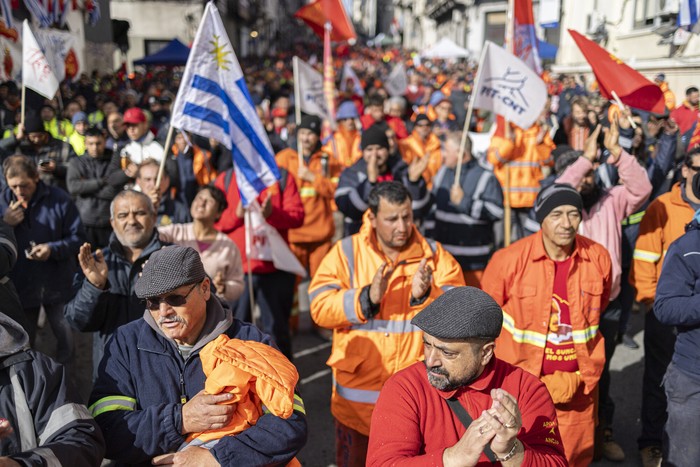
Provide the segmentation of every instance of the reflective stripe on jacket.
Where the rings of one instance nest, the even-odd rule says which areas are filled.
[[[331,410],[335,418],[345,425],[368,436],[372,409],[383,384],[391,375],[421,359],[423,355],[422,332],[410,323],[411,319],[445,290],[464,285],[461,269],[455,259],[438,243],[426,241],[414,227],[411,239],[398,257],[377,314],[369,321],[364,317],[360,295],[364,288],[368,287],[382,263],[391,264],[378,245],[373,229],[366,217],[360,233],[337,242],[322,262],[310,285],[311,316],[318,325],[334,330],[332,353],[327,363],[332,368],[334,383],[331,402]],[[420,262],[424,257],[433,271],[433,282],[427,298],[417,306],[411,306],[410,299],[412,280]]]
[[[552,299],[554,276],[554,262],[547,256],[540,231],[496,252],[486,268],[481,282],[482,288],[502,306],[504,315],[503,330],[496,342],[496,356],[540,377],[552,309]],[[574,344],[579,367],[586,394],[591,393],[597,385],[605,363],[604,340],[598,329],[601,314],[608,304],[611,285],[611,262],[609,254],[602,246],[587,238],[577,235],[567,282],[567,288]]]

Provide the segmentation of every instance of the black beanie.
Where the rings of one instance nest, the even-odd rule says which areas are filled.
[[[535,202],[534,209],[537,222],[541,224],[550,212],[556,208],[563,205],[570,205],[576,207],[580,213],[583,207],[583,203],[580,193],[568,184],[555,183],[540,191]]]
[[[302,117],[301,121],[297,129],[307,129],[312,131],[319,137],[321,133],[321,120],[318,116],[312,115],[307,115]]]
[[[365,150],[364,149],[371,145],[378,145],[385,149],[389,149],[389,144],[387,136],[385,131],[376,125],[373,125],[363,132],[361,138],[361,149]]]

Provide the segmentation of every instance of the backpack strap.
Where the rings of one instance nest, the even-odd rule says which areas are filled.
[[[447,404],[452,410],[463,425],[467,430],[473,421],[473,420],[466,410],[456,398],[452,397],[453,398],[447,399]],[[492,451],[488,443],[484,448],[484,453],[492,464],[493,463],[496,462],[496,456]]]

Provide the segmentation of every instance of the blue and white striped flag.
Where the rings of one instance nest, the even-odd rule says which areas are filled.
[[[698,22],[700,15],[700,0],[680,0],[678,20],[677,21],[679,26],[683,27],[692,25]]]
[[[38,0],[25,0],[25,5],[30,12],[33,17],[39,21],[40,27],[47,27],[51,25],[51,19],[47,10],[46,6]]]
[[[0,7],[2,14],[3,19],[4,17],[7,28],[12,29],[14,28],[13,18],[12,14],[11,1],[9,0],[0,0]]]
[[[280,173],[275,161],[272,147],[247,89],[243,73],[225,30],[217,9],[210,1],[206,7],[192,47],[173,110],[171,123],[173,127],[186,130],[199,135],[214,138],[232,151],[235,176],[243,205],[247,206],[265,189],[278,181]]]

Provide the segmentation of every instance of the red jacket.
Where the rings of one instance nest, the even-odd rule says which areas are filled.
[[[282,195],[277,184],[263,191],[257,199],[261,206],[266,198],[268,191],[272,192],[272,212],[266,220],[269,225],[275,227],[288,244],[288,229],[302,227],[304,220],[304,208],[293,176],[287,172],[287,178]],[[230,176],[229,186],[225,188],[225,182],[228,171],[220,174],[216,179],[215,186],[226,193],[228,206],[219,220],[215,225],[216,229],[228,235],[236,244],[240,250],[244,273],[248,273],[248,264],[246,252],[244,219],[236,216],[236,209],[240,201],[240,197],[235,176]],[[250,259],[250,266],[253,273],[263,274],[277,271],[271,261],[262,261]]]
[[[522,416],[522,425],[518,438],[525,448],[523,466],[566,466],[564,450],[559,432],[554,405],[544,384],[528,373],[494,357],[477,379],[470,385],[451,392],[440,391],[431,386],[427,380],[425,364],[421,362],[414,364],[390,378],[383,387],[372,416],[367,461],[367,466],[443,466],[442,457],[445,449],[456,444],[466,431],[463,425],[448,405],[446,399],[455,396],[475,421],[492,405],[491,390],[499,387],[515,397]],[[481,466],[492,465],[483,453],[477,465]]]

